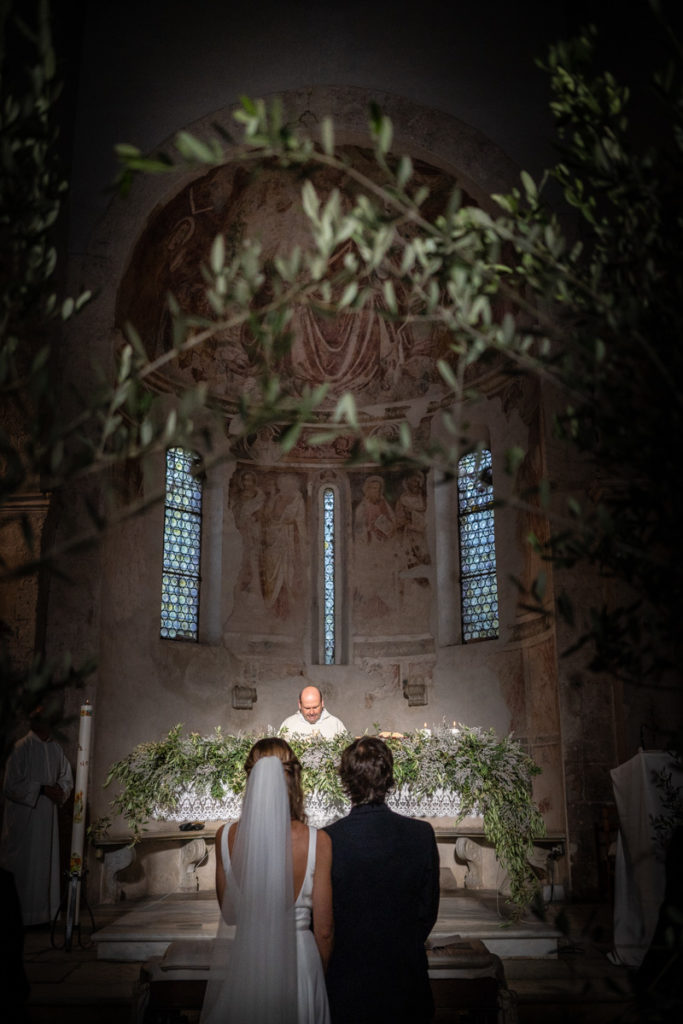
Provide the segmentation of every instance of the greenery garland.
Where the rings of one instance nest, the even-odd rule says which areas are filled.
[[[494,731],[460,726],[454,731],[444,725],[430,732],[419,730],[404,734],[382,734],[394,757],[394,775],[397,788],[408,790],[413,797],[429,796],[439,789],[457,792],[462,806],[456,821],[475,813],[483,815],[484,834],[494,847],[499,863],[508,872],[511,904],[520,909],[528,904],[539,886],[527,859],[532,850],[534,840],[546,834],[543,819],[531,796],[531,779],[541,771],[516,740],[509,736],[499,740]],[[146,822],[160,809],[175,810],[180,792],[191,786],[198,795],[208,795],[220,801],[228,791],[240,795],[247,781],[243,766],[249,751],[258,736],[248,734],[224,735],[219,727],[207,738],[193,732],[184,737],[179,723],[161,741],[139,744],[129,755],[111,766],[104,786],[116,780],[122,788],[112,801],[113,812],[124,817],[132,830],[134,841],[140,838]],[[302,763],[304,791],[323,793],[331,803],[343,807],[346,801],[338,773],[339,757],[352,738],[348,733],[329,739],[318,736],[305,740],[294,736],[286,738]]]

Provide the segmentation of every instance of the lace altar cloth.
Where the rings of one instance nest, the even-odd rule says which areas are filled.
[[[236,820],[240,816],[242,796],[227,791],[220,800],[205,794],[198,794],[190,787],[179,793],[177,806],[172,810],[156,807],[153,816],[157,820],[184,822],[190,820],[219,821]],[[461,804],[458,794],[453,791],[440,789],[429,795],[418,795],[404,788],[392,792],[387,799],[387,804],[396,812],[412,817],[446,817],[454,818],[461,812]],[[335,801],[327,794],[315,791],[305,797],[305,807],[310,825],[320,828],[346,815],[351,805],[341,800]]]

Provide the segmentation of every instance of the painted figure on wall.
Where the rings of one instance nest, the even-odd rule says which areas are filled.
[[[355,533],[357,541],[367,545],[386,542],[394,536],[396,525],[394,513],[384,495],[384,482],[381,476],[373,475],[367,478],[363,485],[363,496],[356,510],[355,519]]]
[[[354,518],[355,574],[354,599],[356,610],[360,615],[373,619],[384,617],[396,608],[396,521],[394,512],[385,496],[383,478],[377,474],[366,477],[362,487],[362,497],[356,508]]]
[[[384,393],[393,393],[403,359],[403,349],[397,329],[386,317],[386,305],[379,287],[375,294],[365,303],[362,313],[341,311],[333,318],[319,315],[307,305],[298,306],[293,313],[293,341],[286,359],[292,382],[298,391],[305,386],[327,383],[333,395],[340,395],[347,391],[358,393],[366,391],[378,396]],[[346,255],[354,253],[355,243],[348,241],[334,258],[340,264]],[[340,298],[344,286],[337,286],[336,298]]]
[[[262,532],[262,518],[265,495],[263,490],[258,486],[255,472],[246,469],[237,478],[235,491],[230,502],[237,527],[242,537],[243,546],[241,566],[236,585],[236,591],[243,594],[254,595],[261,599],[262,595],[260,559]]]
[[[310,246],[310,227],[301,206],[300,183],[286,168],[267,167],[256,177],[240,164],[227,163],[194,180],[156,211],[139,240],[119,290],[117,325],[133,322],[143,338],[153,340],[149,352],[151,359],[174,347],[172,318],[165,298],[170,292],[186,312],[214,319],[201,269],[213,240],[219,233],[226,241],[226,265],[240,249],[244,238],[258,238],[266,265],[295,246]],[[439,359],[450,357],[448,333],[433,324],[397,324],[388,316],[382,278],[369,279],[371,290],[361,310],[345,311],[330,319],[303,303],[293,310],[291,346],[283,356],[281,371],[293,393],[301,394],[306,387],[325,382],[330,390],[322,404],[331,409],[341,394],[350,391],[369,404],[409,400],[417,396],[446,394],[446,385],[437,368]],[[217,326],[209,340],[176,353],[177,358],[157,375],[166,382],[207,383],[213,396],[231,401],[258,382],[259,366],[258,348],[246,324],[243,328]],[[352,209],[356,197],[345,175],[333,168],[318,168],[315,177],[316,190],[323,202],[335,193],[342,208]],[[417,161],[413,164],[413,182],[424,182],[434,202],[445,204],[454,184],[451,175]],[[352,166],[372,177],[379,173],[371,153],[357,147],[344,147]],[[355,258],[355,243],[350,239],[335,252],[330,277],[333,298],[339,298],[334,274],[346,258]],[[267,273],[258,294],[258,304],[267,302],[273,282]]]
[[[304,560],[306,520],[304,500],[299,488],[299,481],[294,474],[284,474],[277,479],[275,492],[268,497],[262,511],[263,531],[262,561],[261,566],[264,602],[267,608],[272,610],[278,618],[287,618],[299,603],[304,587],[303,564]]]
[[[431,562],[426,533],[427,520],[426,516],[427,506],[423,473],[413,472],[402,481],[403,490],[396,502],[395,511],[397,534],[399,539],[401,568],[406,574],[400,578],[411,578],[418,585],[424,587],[430,585],[426,575],[419,575],[419,567],[429,566]]]
[[[355,627],[359,632],[385,634],[400,633],[423,634],[429,631],[431,618],[431,559],[427,537],[427,517],[428,509],[424,475],[420,472],[413,471],[407,474],[369,475],[362,481],[361,496],[356,505],[354,515],[354,569],[353,586]]]

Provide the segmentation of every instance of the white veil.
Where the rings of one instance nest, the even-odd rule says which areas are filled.
[[[222,856],[226,875],[225,892],[200,1022],[206,1024],[297,1024],[297,963],[293,889],[289,797],[282,763],[277,757],[267,756],[256,761],[249,776],[232,857],[227,856],[227,824],[223,830],[221,849],[216,848],[216,856]]]

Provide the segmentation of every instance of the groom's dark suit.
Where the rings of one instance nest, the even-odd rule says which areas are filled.
[[[393,813],[384,803],[355,806],[347,817],[325,828],[332,840],[332,876],[334,919],[334,948],[326,977],[333,1024],[379,1024],[388,1020],[395,1024],[420,1024],[432,1019],[433,1009],[424,944],[436,920],[439,902],[439,856],[431,825]]]

